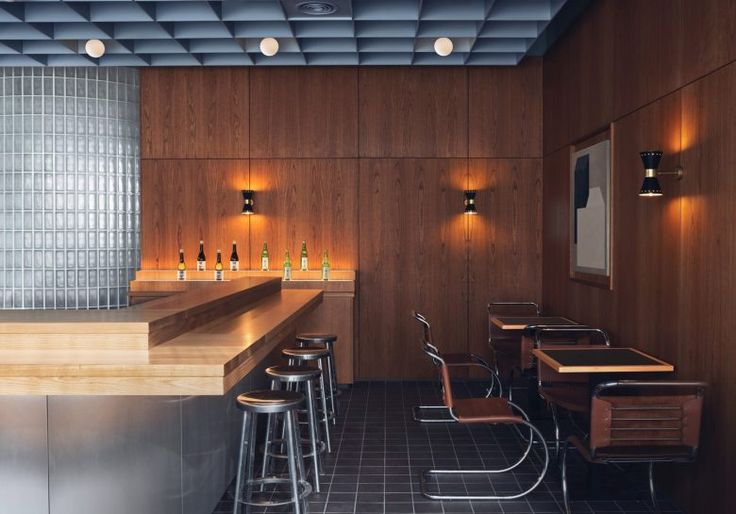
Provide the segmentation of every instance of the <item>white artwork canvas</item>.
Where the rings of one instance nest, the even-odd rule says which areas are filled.
[[[571,153],[570,198],[570,243],[571,277],[576,278],[595,276],[604,279],[611,276],[610,249],[611,206],[611,191],[610,140],[606,139]],[[605,281],[609,286],[611,281]]]

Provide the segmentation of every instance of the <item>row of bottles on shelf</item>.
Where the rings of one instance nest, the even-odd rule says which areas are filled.
[[[217,248],[216,255],[216,262],[214,272],[214,276],[215,280],[224,280],[224,271],[221,250]],[[200,239],[196,268],[197,271],[206,271],[206,258],[204,250],[204,242]],[[177,280],[186,280],[186,265],[184,259],[184,249],[179,249],[179,261],[177,269]],[[233,240],[229,266],[230,271],[239,271],[239,258],[237,252],[237,248],[236,241]],[[292,276],[292,266],[291,259],[288,249],[285,253],[285,259],[283,265],[283,280],[291,280]],[[325,250],[321,261],[322,280],[329,280],[330,265],[327,251]],[[269,271],[269,254],[266,241],[264,242],[261,254],[261,271]],[[302,241],[300,271],[308,271],[308,257],[306,241]]]

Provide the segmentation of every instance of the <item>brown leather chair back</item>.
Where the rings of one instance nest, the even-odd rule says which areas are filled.
[[[636,447],[643,451],[649,447],[654,454],[665,447],[677,447],[689,449],[694,460],[698,445],[705,384],[701,382],[667,382],[653,381],[649,382],[621,381],[598,385],[592,398],[591,413],[590,449],[594,458],[596,451],[618,447]]]
[[[442,382],[443,398],[446,408],[453,409],[453,401],[452,388],[448,366],[443,362],[440,366],[440,371]]]

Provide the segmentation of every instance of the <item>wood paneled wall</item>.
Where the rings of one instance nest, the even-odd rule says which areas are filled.
[[[199,238],[206,240],[209,259],[218,245],[228,254],[230,240],[237,239],[244,266],[257,267],[262,241],[267,241],[277,268],[287,247],[295,255],[303,238],[307,241],[313,267],[323,249],[329,250],[333,267],[359,269],[357,376],[364,378],[406,378],[430,376],[432,370],[419,348],[419,329],[409,315],[412,308],[425,312],[434,323],[437,338],[448,351],[486,350],[485,305],[490,300],[541,298],[541,185],[542,67],[540,59],[530,59],[515,68],[305,68],[141,69],[142,187],[142,268],[163,269],[174,267],[179,246],[193,260]],[[463,189],[477,188],[479,216],[470,220],[462,215]],[[255,189],[256,216],[240,217],[240,189]]]
[[[640,347],[675,363],[678,377],[709,381],[699,460],[695,466],[663,467],[671,493],[688,514],[736,512],[736,493],[730,483],[736,467],[736,411],[734,407],[736,348],[731,339],[736,330],[736,300],[732,292],[736,284],[736,229],[731,221],[736,215],[736,130],[732,121],[736,115],[736,44],[730,34],[736,23],[736,3],[726,0],[602,0],[593,3],[581,19],[544,59],[544,125],[543,302],[546,309],[610,330],[615,344]],[[610,124],[613,128],[613,289],[609,291],[569,281],[569,145]],[[637,197],[643,171],[638,152],[647,149],[663,149],[663,170],[682,163],[686,174],[681,182],[662,176],[663,197],[654,200]]]

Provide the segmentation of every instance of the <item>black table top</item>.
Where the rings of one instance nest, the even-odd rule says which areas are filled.
[[[662,364],[660,361],[628,348],[611,348],[589,349],[548,349],[544,348],[543,352],[563,366],[587,367],[588,366],[645,366]]]

